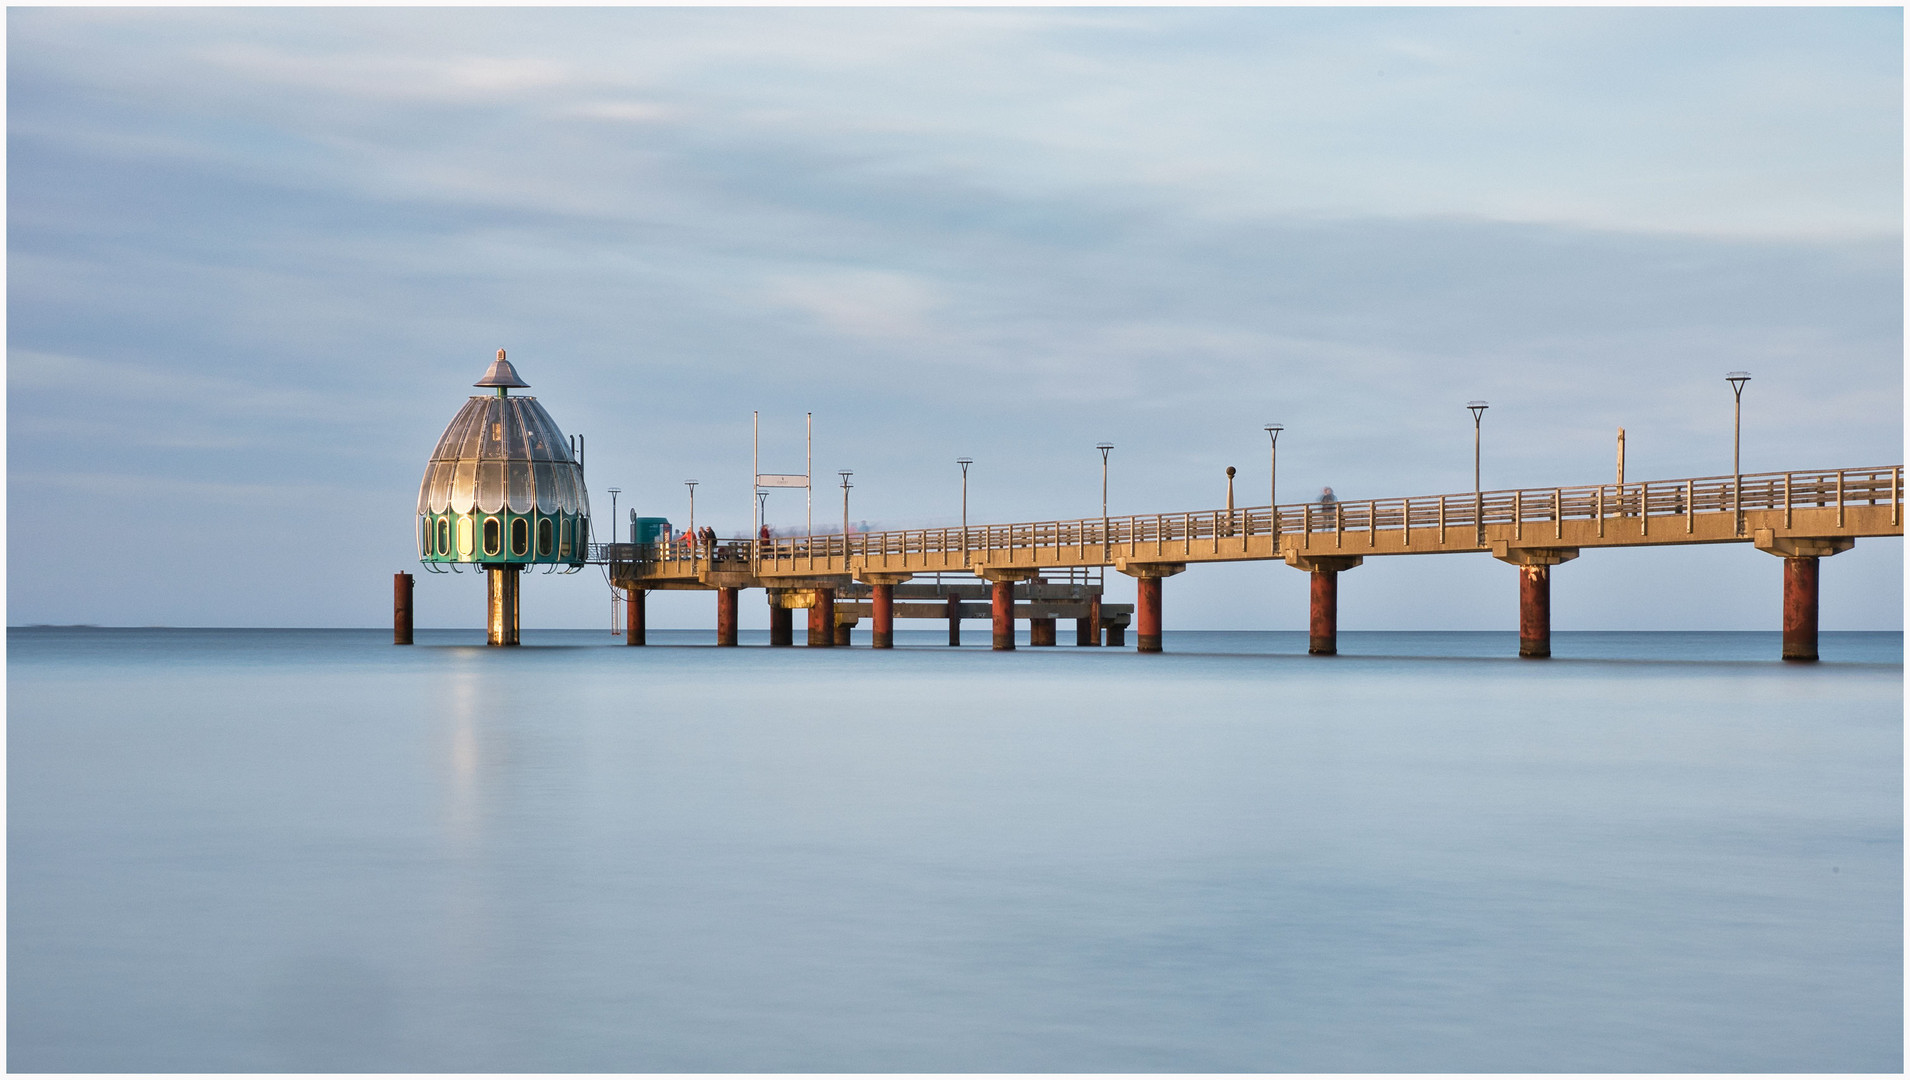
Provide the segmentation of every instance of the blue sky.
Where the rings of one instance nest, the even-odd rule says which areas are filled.
[[[382,625],[391,572],[414,567],[410,517],[425,456],[495,349],[503,346],[563,428],[589,437],[592,499],[684,519],[684,479],[698,478],[698,521],[730,529],[747,521],[750,410],[764,410],[766,470],[800,471],[803,412],[816,412],[818,473],[855,469],[854,517],[887,526],[950,523],[958,513],[958,456],[972,456],[972,519],[1080,517],[1099,510],[1099,440],[1111,440],[1114,513],[1217,506],[1232,464],[1246,493],[1265,489],[1265,421],[1281,420],[1281,490],[1382,498],[1470,488],[1470,398],[1486,398],[1486,486],[1583,484],[1611,477],[1615,428],[1628,428],[1631,479],[1728,473],[1731,412],[1724,371],[1745,367],[1745,469],[1876,465],[1902,461],[1902,20],[1898,9],[13,9],[9,10],[9,623]],[[1776,628],[1778,561],[1736,547],[1591,553],[1554,575],[1557,628]],[[1517,615],[1513,570],[1471,557],[1377,561],[1342,580],[1343,627],[1511,628]],[[1305,577],[1281,566],[1199,568],[1168,583],[1168,628],[1301,628]],[[1902,543],[1867,541],[1823,567],[1826,628],[1900,627]],[[607,590],[595,573],[527,583],[527,626],[592,626],[606,620]],[[482,588],[470,577],[420,581],[420,624],[481,626]],[[657,594],[655,625],[709,625],[709,596]],[[800,495],[777,494],[770,521],[800,522]]]

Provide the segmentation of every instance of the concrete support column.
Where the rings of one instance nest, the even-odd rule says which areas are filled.
[[[646,591],[639,588],[626,589],[626,646],[647,646],[646,631]]]
[[[952,648],[960,645],[960,635],[961,631],[959,611],[960,605],[959,597],[952,593],[947,597],[949,644]]]
[[[1493,557],[1517,567],[1520,575],[1519,592],[1519,656],[1525,658],[1547,658],[1551,657],[1550,638],[1551,607],[1550,602],[1550,571],[1552,567],[1577,558],[1578,550],[1573,548],[1536,548],[1512,547],[1509,541],[1492,541]]]
[[[1143,577],[1137,579],[1137,595],[1135,613],[1137,637],[1137,652],[1162,652],[1161,634],[1162,579],[1158,577]]]
[[[889,649],[893,647],[893,585],[881,583],[871,585],[872,635],[872,649]]]
[[[1311,572],[1309,627],[1309,655],[1337,655],[1337,570],[1317,568]]]
[[[1136,579],[1137,597],[1134,614],[1138,652],[1162,652],[1162,623],[1161,619],[1162,579],[1184,571],[1187,566],[1183,563],[1144,563],[1117,557],[1115,561],[1115,569]],[[1124,636],[1117,628],[1110,628],[1109,639],[1110,644],[1118,645]]]
[[[808,633],[807,644],[812,647],[830,647],[836,645],[834,598],[834,588],[817,588],[814,601],[809,609]]]
[[[494,646],[517,646],[520,640],[519,596],[518,591],[519,578],[517,565],[487,565],[487,644]]]
[[[1820,559],[1849,549],[1855,544],[1852,537],[1777,536],[1774,529],[1754,529],[1753,534],[1754,545],[1760,550],[1784,558],[1782,633],[1782,660],[1813,662],[1818,660],[1818,588]]]
[[[1525,658],[1549,658],[1551,654],[1550,643],[1550,600],[1549,579],[1550,567],[1545,565],[1524,565],[1519,567],[1520,630],[1519,655]]]
[[[1288,565],[1310,573],[1309,655],[1337,655],[1337,574],[1362,564],[1359,556],[1310,556],[1293,548],[1282,553]]]
[[[1014,602],[1014,580],[1007,578],[992,581],[993,650],[1011,650],[1015,649],[1013,608]]]
[[[1818,660],[1819,558],[1812,556],[1784,558],[1783,591],[1782,660],[1813,662]]]
[[[1030,646],[1054,646],[1056,642],[1056,618],[1030,618]]]
[[[415,580],[412,574],[400,572],[394,575],[394,645],[413,645],[413,601]]]
[[[1121,648],[1125,646],[1125,627],[1117,624],[1106,628],[1106,643],[1108,647]]]
[[[793,646],[793,610],[783,606],[772,597],[770,608],[770,646]]]
[[[846,648],[852,644],[853,623],[839,621],[834,624],[832,639],[833,645]]]
[[[738,646],[738,606],[740,589],[731,587],[718,588],[717,633],[719,646]]]

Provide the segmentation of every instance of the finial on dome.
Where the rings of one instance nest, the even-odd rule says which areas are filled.
[[[481,380],[472,385],[479,387],[507,388],[511,387],[528,388],[530,384],[523,381],[515,371],[513,366],[506,360],[505,350],[499,349],[496,358]]]

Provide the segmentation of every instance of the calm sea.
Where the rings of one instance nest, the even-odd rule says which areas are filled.
[[[1344,634],[1339,658],[1307,658],[1302,634],[1169,632],[1166,655],[1065,647],[998,653],[936,646],[940,631],[901,632],[899,650],[713,648],[711,632],[653,633],[660,646],[629,650],[605,633],[529,632],[521,650],[485,650],[477,633],[421,632],[418,647],[392,647],[388,631],[9,630],[7,1060],[12,1071],[1764,1071],[1900,1071],[1903,1066],[1903,678],[1901,634],[1825,634],[1821,665],[1782,665],[1775,634],[1556,634],[1553,661],[1517,661],[1512,634]]]

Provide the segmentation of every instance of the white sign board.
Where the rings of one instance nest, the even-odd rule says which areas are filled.
[[[756,485],[761,488],[809,488],[809,478],[802,474],[759,474],[756,478]]]

